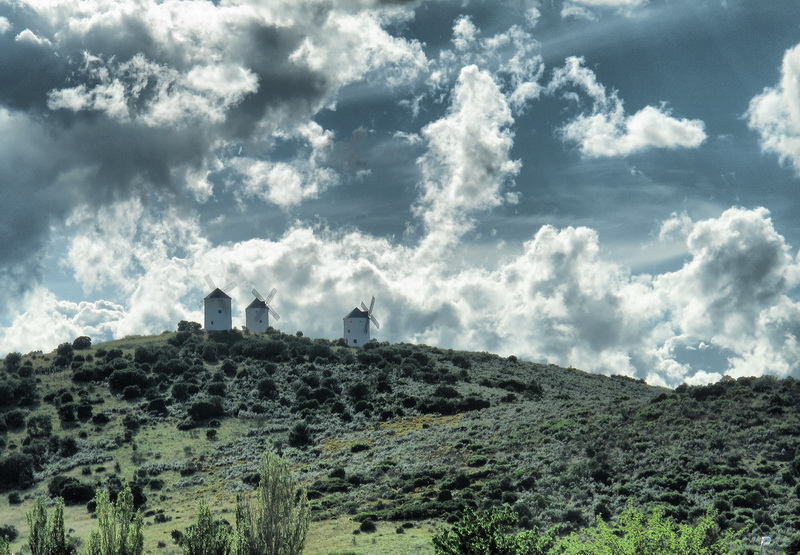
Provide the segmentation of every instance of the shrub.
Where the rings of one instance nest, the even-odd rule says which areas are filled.
[[[90,348],[92,344],[91,338],[87,336],[79,336],[73,341],[72,346],[74,350],[85,350]]]
[[[290,446],[297,447],[303,447],[313,443],[310,428],[307,423],[298,421],[290,431],[288,441]]]
[[[7,524],[0,526],[0,538],[4,539],[7,542],[13,542],[17,539],[18,535],[18,531],[14,525]]]
[[[372,533],[376,531],[377,527],[374,521],[369,518],[365,518],[361,523],[359,527],[359,531],[367,533]]]
[[[211,397],[194,402],[187,411],[192,420],[196,421],[208,419],[217,417],[224,416],[224,409],[221,397],[215,396],[211,396]]]
[[[141,388],[137,385],[129,385],[124,388],[122,394],[124,399],[128,400],[132,400],[137,398],[141,396]]]
[[[25,489],[33,484],[33,474],[34,458],[27,454],[11,453],[0,460],[0,491],[12,489]]]
[[[201,504],[198,512],[197,523],[189,527],[182,537],[183,555],[231,555],[233,546],[233,535],[229,526],[224,523],[213,520],[211,512],[206,505]]]
[[[268,454],[262,462],[260,470],[260,482],[254,501],[241,496],[237,499],[235,552],[239,555],[261,555],[269,553],[279,553],[285,555],[301,555],[305,541],[310,519],[310,508],[304,491],[300,490],[296,481],[292,478],[289,465],[273,454]]]
[[[109,385],[113,390],[121,391],[130,386],[137,386],[145,390],[149,385],[149,381],[148,377],[143,371],[139,369],[124,368],[114,370],[109,378]]]
[[[21,363],[22,357],[20,353],[16,352],[8,353],[4,359],[4,366],[7,372],[12,373],[16,373]]]
[[[647,515],[629,506],[618,520],[618,528],[611,528],[600,517],[596,528],[582,531],[580,535],[574,534],[561,542],[563,553],[569,555],[587,553],[635,553],[645,555],[682,555],[698,553],[726,554],[739,551],[734,548],[738,543],[732,531],[721,533],[715,522],[715,514],[710,512],[700,519],[696,525],[678,524],[664,516],[663,508],[657,508]]]
[[[27,428],[28,435],[33,438],[46,437],[50,436],[52,432],[52,423],[49,415],[40,413],[32,416],[28,419]]]
[[[21,409],[15,409],[5,414],[4,418],[6,426],[11,429],[16,428],[21,428],[25,423],[25,419],[27,412]]]

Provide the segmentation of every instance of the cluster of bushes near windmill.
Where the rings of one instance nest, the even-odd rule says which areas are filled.
[[[83,467],[84,475],[104,476],[114,448],[134,443],[137,432],[144,423],[162,422],[182,430],[204,427],[209,440],[214,438],[221,419],[235,417],[246,419],[258,418],[290,423],[286,443],[297,448],[312,445],[320,422],[329,428],[331,416],[343,426],[359,427],[370,423],[423,414],[435,415],[477,410],[521,396],[536,396],[542,391],[535,382],[509,379],[471,383],[469,358],[462,354],[424,347],[370,343],[358,350],[343,347],[340,343],[271,331],[265,336],[251,336],[234,333],[201,334],[198,324],[181,321],[178,332],[165,341],[143,344],[130,349],[100,346],[87,351],[92,342],[86,337],[59,346],[51,357],[35,353],[23,358],[14,353],[6,357],[0,385],[0,427],[23,433],[19,444],[0,438],[0,490],[22,490],[49,476],[56,480],[69,469]],[[68,503],[86,503],[92,487],[71,477],[63,489],[51,483],[52,494],[64,497]],[[36,376],[55,373],[68,376],[59,387],[40,394]],[[92,440],[113,420],[121,421],[123,431],[99,447]],[[159,478],[143,475],[132,482],[139,496]],[[105,409],[105,390],[127,403],[124,409]],[[46,411],[36,408],[42,403],[53,408]],[[102,479],[94,485],[107,485]]]
[[[386,420],[408,414],[450,414],[486,408],[493,402],[513,400],[515,395],[534,395],[541,392],[535,382],[524,383],[513,379],[473,384],[472,393],[462,393],[464,384],[470,384],[469,359],[459,354],[442,353],[436,357],[413,346],[371,343],[357,351],[341,347],[335,342],[273,332],[264,337],[244,336],[235,332],[205,335],[182,329],[165,344],[137,347],[133,354],[124,355],[121,349],[97,349],[93,355],[81,356],[59,346],[57,361],[70,365],[72,382],[79,386],[103,383],[114,393],[131,402],[148,416],[185,415],[180,426],[187,427],[216,418],[249,414],[311,419],[319,412],[332,413],[345,422],[353,419]],[[86,419],[100,425],[106,416],[80,388],[77,397],[68,390],[44,400],[57,404],[59,417],[64,422]],[[397,392],[398,378],[406,383]],[[495,389],[486,397],[485,391]]]

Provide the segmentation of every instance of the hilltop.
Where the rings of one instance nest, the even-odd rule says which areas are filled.
[[[459,518],[465,506],[511,505],[524,527],[559,525],[564,533],[592,525],[597,513],[609,519],[621,513],[630,499],[638,506],[662,505],[675,520],[690,521],[714,507],[721,527],[742,529],[746,537],[773,535],[777,547],[795,553],[800,525],[800,414],[800,381],[770,377],[730,379],[705,387],[658,388],[624,376],[605,376],[493,355],[417,345],[371,342],[362,349],[270,330],[265,334],[201,333],[197,324],[181,322],[179,331],[88,346],[86,341],[61,345],[55,352],[6,357],[1,384],[0,525],[14,526],[20,533],[13,546],[18,550],[27,532],[25,514],[38,494],[60,495],[68,501],[65,519],[75,538],[85,537],[94,524],[86,507],[98,485],[118,489],[123,481],[132,481],[145,518],[148,550],[166,554],[181,552],[174,540],[194,519],[199,501],[210,504],[219,518],[229,519],[236,493],[255,487],[259,455],[269,449],[289,461],[312,498],[314,519],[306,553],[431,553],[431,534]],[[366,520],[377,523],[377,533],[355,533]]]

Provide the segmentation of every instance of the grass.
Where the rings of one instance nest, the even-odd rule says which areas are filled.
[[[431,539],[439,530],[442,524],[431,521],[416,522],[412,528],[404,528],[402,533],[396,533],[400,523],[378,522],[376,532],[354,534],[353,531],[359,529],[359,524],[346,517],[316,522],[311,524],[304,552],[305,555],[341,555],[348,554],[381,555],[397,555],[416,554],[425,555],[433,553]]]

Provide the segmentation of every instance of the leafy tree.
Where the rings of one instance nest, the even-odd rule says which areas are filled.
[[[579,555],[599,553],[612,553],[616,555],[726,555],[732,552],[738,543],[733,532],[721,533],[715,521],[715,513],[709,512],[694,525],[677,524],[665,515],[662,507],[656,508],[647,515],[637,510],[629,502],[628,509],[620,516],[617,528],[612,528],[599,517],[596,528],[581,531],[581,535],[574,534],[560,543],[561,551],[564,555]]]
[[[60,498],[56,499],[54,510],[51,518],[49,518],[44,503],[43,499],[39,498],[30,512],[26,514],[29,528],[28,544],[32,555],[71,555],[74,551],[67,541],[64,526],[63,513],[64,503]]]
[[[34,459],[30,455],[19,453],[12,453],[0,460],[0,491],[19,488],[22,489],[26,488],[33,484],[33,471]]]
[[[202,325],[196,322],[181,320],[177,326],[177,331],[181,332],[200,333]]]
[[[21,354],[17,352],[8,353],[4,359],[4,365],[7,372],[11,373],[15,373],[18,369],[21,363]]]
[[[101,489],[96,496],[96,511],[99,530],[91,533],[87,541],[85,555],[141,555],[144,551],[144,542],[142,528],[142,518],[134,507],[133,492],[128,484],[118,495],[115,503],[111,503],[109,492]]]
[[[293,478],[288,464],[276,455],[270,453],[265,456],[261,463],[259,485],[254,500],[241,495],[237,500],[235,548],[236,555],[300,555],[303,549],[310,519],[310,510],[305,491],[301,490]]]
[[[62,367],[69,366],[73,359],[74,355],[74,349],[71,343],[66,342],[59,345],[56,350],[56,358],[54,362],[54,366]]]
[[[434,536],[433,541],[435,555],[543,555],[551,553],[555,542],[551,534],[540,534],[535,530],[519,534],[507,533],[517,525],[518,517],[508,506],[477,512],[467,507],[461,522],[455,525],[451,529]]]
[[[74,350],[85,350],[91,348],[92,341],[90,337],[86,336],[79,336],[73,341],[72,346]]]
[[[188,528],[182,539],[183,555],[233,555],[233,535],[229,526],[220,522],[214,522],[210,509],[202,503],[199,510],[197,523]]]

